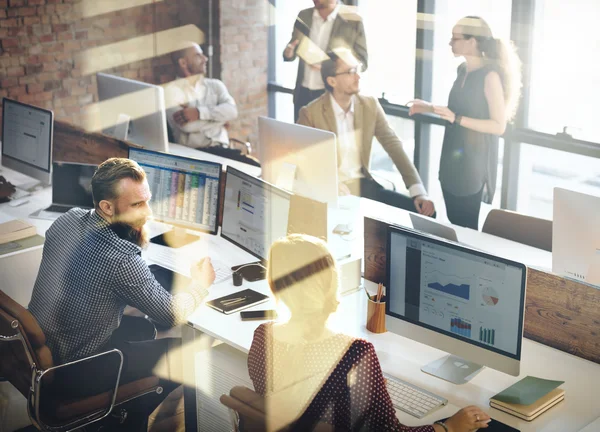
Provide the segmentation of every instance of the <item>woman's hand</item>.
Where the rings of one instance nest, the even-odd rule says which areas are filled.
[[[429,113],[433,112],[433,106],[431,103],[418,99],[414,99],[416,100],[409,101],[406,105],[410,107],[409,112],[410,116],[417,114]]]
[[[476,406],[469,406],[460,410],[447,420],[445,422],[449,432],[472,432],[482,428],[487,428],[488,424],[491,419],[489,415]]]
[[[443,119],[450,122],[450,123],[454,123],[456,119],[456,114],[447,107],[443,106],[434,106],[433,108],[433,112],[438,115]]]

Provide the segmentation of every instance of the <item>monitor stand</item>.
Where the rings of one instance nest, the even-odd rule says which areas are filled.
[[[246,281],[251,282],[262,280],[266,278],[266,263],[263,261],[258,261],[254,262],[237,265],[230,268],[234,272],[240,269],[243,277]]]
[[[151,238],[150,242],[156,244],[173,248],[178,248],[182,247],[199,240],[199,236],[188,233],[186,229],[176,227],[171,230],[160,235]]]
[[[468,361],[456,356],[448,355],[444,357],[428,364],[421,368],[422,371],[429,374],[458,385],[467,383],[469,381],[483,369],[483,366],[473,362]]]

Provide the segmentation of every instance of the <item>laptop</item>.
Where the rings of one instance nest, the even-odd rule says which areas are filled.
[[[52,176],[52,205],[38,212],[37,216],[46,219],[56,219],[62,214],[76,207],[84,209],[91,209],[94,207],[91,187],[91,179],[98,165],[92,164],[71,163],[63,162],[54,162]]]
[[[434,221],[432,218],[428,217],[421,216],[411,212],[410,216],[412,223],[414,229],[420,231],[446,239],[451,241],[458,242],[458,237],[456,231],[451,227],[447,225]]]

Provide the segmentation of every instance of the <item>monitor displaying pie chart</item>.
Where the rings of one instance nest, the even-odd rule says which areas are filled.
[[[499,299],[499,297],[497,293],[494,289],[490,287],[486,287],[483,291],[482,295],[484,303],[488,306],[494,306],[498,303]]]

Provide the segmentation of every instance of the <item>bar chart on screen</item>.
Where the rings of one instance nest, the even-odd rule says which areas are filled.
[[[495,329],[490,329],[482,327],[480,329],[479,337],[479,341],[493,346],[495,343]]]

